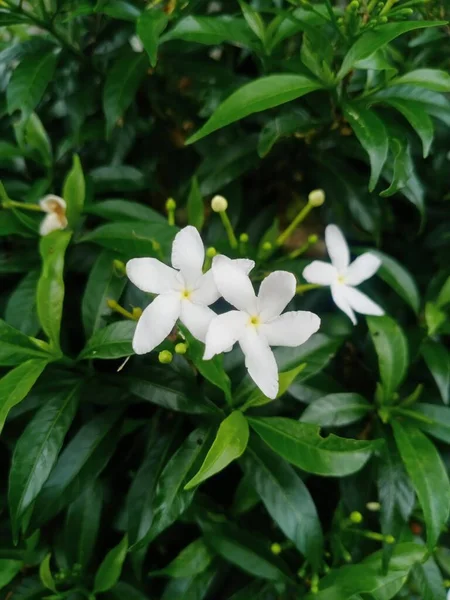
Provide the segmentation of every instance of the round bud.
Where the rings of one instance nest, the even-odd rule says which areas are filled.
[[[171,352],[167,350],[164,350],[159,353],[158,358],[159,362],[163,364],[169,364],[173,361],[173,356]]]
[[[116,259],[114,260],[113,261],[113,268],[116,273],[120,275],[125,275],[126,273],[126,267],[124,262],[120,260]]]
[[[282,552],[282,548],[280,544],[278,543],[273,543],[271,546],[271,551],[274,555],[278,555]]]
[[[174,199],[172,198],[168,198],[166,202],[166,210],[168,211],[172,211],[176,209],[176,203]]]
[[[321,189],[318,189],[311,191],[308,196],[308,203],[314,207],[318,207],[322,205],[325,201],[325,192]]]
[[[313,244],[317,243],[318,239],[319,239],[318,236],[319,235],[313,234],[308,237],[308,243],[312,245]]]
[[[272,248],[272,244],[269,242],[264,242],[262,246],[262,249],[266,251],[271,250]]]
[[[377,512],[380,510],[381,506],[379,502],[377,502],[373,501],[375,502],[369,502],[366,504],[366,508],[370,511],[373,512]]]
[[[206,251],[206,256],[209,258],[214,258],[217,254],[217,252],[215,248],[213,247],[208,247]]]
[[[113,310],[117,308],[118,304],[115,300],[111,299],[108,299],[107,302],[108,307]]]
[[[247,243],[249,241],[249,237],[247,233],[242,233],[239,238],[240,242],[245,243]]]
[[[350,519],[352,523],[357,524],[361,523],[363,521],[363,517],[361,513],[357,511],[353,511],[350,515]]]
[[[385,538],[385,542],[388,544],[394,544],[396,540],[395,540],[394,536],[390,535],[386,535]]]
[[[134,319],[138,320],[142,315],[143,310],[139,307],[134,307],[132,311],[132,315]]]
[[[187,351],[187,345],[184,343],[177,343],[175,347],[175,351],[177,354],[184,355]]]
[[[226,199],[222,196],[220,195],[215,195],[211,201],[211,207],[214,212],[222,212],[226,211],[228,207],[228,203]]]

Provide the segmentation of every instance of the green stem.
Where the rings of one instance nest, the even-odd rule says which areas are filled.
[[[238,248],[238,241],[235,235],[233,228],[226,211],[221,211],[219,214],[226,232],[229,240],[230,246],[234,249]]]
[[[11,200],[6,200],[1,203],[2,208],[7,209],[16,208],[26,210],[34,211],[43,212],[41,207],[37,204],[24,203]]]
[[[398,0],[387,0],[386,4],[385,5],[381,11],[379,16],[383,16],[387,14],[390,10],[392,7]]]
[[[407,417],[429,425],[435,424],[434,420],[414,411],[398,407],[392,407],[391,410],[392,413]]]
[[[111,310],[123,316],[128,319],[136,321],[140,318],[136,316],[136,315],[130,312],[125,309],[115,301],[113,300],[107,300],[107,304]]]
[[[305,292],[323,287],[322,285],[318,284],[301,284],[296,287],[296,293],[301,295]]]
[[[288,254],[288,258],[290,259],[294,259],[306,252],[310,246],[310,242],[307,242],[304,244],[299,248],[295,250]]]
[[[290,237],[300,223],[306,218],[313,208],[312,204],[308,202],[304,208],[300,212],[291,223],[279,236],[276,241],[276,246],[282,246],[286,240]]]

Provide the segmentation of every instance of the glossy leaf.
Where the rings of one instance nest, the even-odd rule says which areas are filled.
[[[145,205],[126,200],[116,199],[108,199],[85,206],[85,212],[92,214],[111,221],[135,221],[133,222],[143,221],[151,223],[161,223],[167,225],[167,219],[160,213]]]
[[[175,578],[180,578],[191,577],[203,572],[211,564],[213,556],[210,550],[205,544],[203,540],[200,538],[195,540],[187,546],[164,568],[158,571],[151,573],[151,575],[164,575]]]
[[[393,421],[392,425],[398,449],[415,489],[423,512],[427,529],[427,545],[430,550],[434,549],[442,529],[446,523],[449,516],[450,506],[450,483],[446,469],[436,448],[430,440],[418,429],[413,425],[402,424],[398,421]]]
[[[248,4],[243,0],[239,0],[239,4],[245,20],[250,28],[253,32],[261,41],[264,45],[265,39],[265,27],[264,22],[260,14],[249,4]]]
[[[392,137],[389,142],[391,154],[393,159],[392,169],[389,169],[389,174],[388,179],[390,183],[389,187],[381,192],[380,196],[385,197],[389,197],[404,189],[412,175],[413,169],[413,165],[410,147],[408,141],[397,137]],[[420,209],[422,217],[423,215],[423,205]]]
[[[438,405],[425,403],[419,403],[413,406],[414,412],[426,418],[420,421],[414,420],[415,425],[433,437],[446,443],[450,443],[450,408]]]
[[[412,100],[406,101],[402,99],[395,99],[394,98],[385,100],[388,104],[400,112],[406,119],[419,136],[421,140],[423,148],[423,157],[426,158],[428,156],[433,139],[434,133],[434,128],[432,120],[420,102],[415,102]]]
[[[194,42],[207,45],[217,45],[226,42],[236,43],[246,46],[251,46],[254,38],[244,19],[225,16],[196,16],[190,15],[177,22],[173,28],[161,38],[161,42],[165,42],[175,40],[182,40],[188,42]]]
[[[187,203],[188,219],[188,223],[201,231],[205,220],[204,209],[204,202],[200,190],[197,177],[192,177],[191,185]]]
[[[384,399],[385,403],[390,403],[395,392],[401,384],[406,374],[408,366],[408,346],[403,332],[397,323],[391,318],[387,316],[377,317],[368,316],[367,319],[369,329],[378,357],[380,376],[384,391]]]
[[[306,369],[308,363],[302,363],[290,371],[280,372],[279,375],[279,389],[277,394],[277,398],[283,396],[301,373]],[[241,408],[242,412],[250,408],[267,404],[273,400],[265,396],[259,388],[256,388],[250,395]]]
[[[429,557],[425,562],[416,564],[413,568],[412,573],[412,577],[419,589],[423,600],[446,600],[447,596],[447,593],[443,577],[440,570],[433,557]]]
[[[338,393],[327,395],[311,403],[305,410],[300,418],[301,422],[319,425],[322,427],[341,427],[358,421],[368,414],[372,408],[365,398],[358,394],[352,393]]]
[[[198,485],[204,481],[222,470],[243,454],[247,446],[249,435],[249,428],[247,420],[241,411],[234,411],[221,423],[213,443],[206,456],[204,461],[199,470],[190,481],[189,480],[184,489],[188,490]]]
[[[51,571],[50,564],[51,554],[47,554],[47,555],[44,559],[40,565],[39,571],[39,575],[42,583],[46,588],[56,593],[57,593],[56,585],[53,577]]]
[[[170,581],[165,588],[161,600],[171,600],[176,597],[179,600],[205,600],[211,589],[214,584],[217,574],[217,567],[213,564],[204,571],[196,575],[184,578],[175,578]]]
[[[17,540],[20,521],[28,508],[38,495],[49,476],[56,462],[65,437],[77,410],[80,389],[78,385],[71,388],[63,389],[48,400],[30,421],[15,446],[9,478],[9,504],[14,536]]]
[[[38,358],[50,360],[52,356],[50,352],[46,351],[45,346],[41,346],[31,338],[13,327],[4,321],[0,319],[0,366],[12,366],[23,363],[23,361],[33,358]]]
[[[0,379],[0,434],[2,430],[9,412],[12,408],[23,400],[29,392],[45,368],[49,361],[37,358],[28,360],[24,362],[10,371]]]
[[[123,564],[127,555],[128,545],[128,538],[126,534],[117,546],[110,550],[99,567],[94,579],[94,594],[107,591],[115,585],[119,579],[122,571]]]
[[[282,417],[253,417],[248,419],[251,426],[267,445],[289,462],[307,472],[319,475],[341,477],[356,472],[361,469],[370,457],[371,453],[380,446],[376,441],[364,441],[342,438],[332,435],[322,439],[319,433],[320,428],[309,423],[305,423]]]
[[[312,128],[317,121],[311,118],[309,114],[305,111],[299,108],[285,113],[278,116],[273,120],[268,121],[261,131],[258,142],[258,153],[261,158],[265,157],[272,149],[276,142],[285,137],[291,136],[297,133],[305,133]]]
[[[218,108],[212,116],[200,130],[187,140],[186,144],[191,144],[215,131],[243,118],[251,114],[265,110],[293,100],[320,88],[320,83],[301,75],[272,75],[258,79],[243,86],[226,99]]]
[[[443,402],[448,405],[450,402],[450,353],[446,347],[439,342],[429,339],[421,345],[421,353],[433,377],[440,392]]]
[[[89,340],[79,356],[79,360],[96,359],[114,359],[129,356],[133,354],[132,341],[137,322],[130,320],[125,320],[108,325],[101,329],[97,330]]]
[[[400,76],[396,77],[389,82],[390,85],[405,84],[411,84],[435,91],[450,93],[450,76],[447,71],[436,69],[422,68],[424,69],[416,69]]]
[[[157,63],[157,55],[160,36],[166,28],[169,21],[168,17],[163,11],[156,8],[151,8],[142,12],[137,21],[137,33],[140,38],[149,57],[151,66],[155,67]]]
[[[259,440],[253,438],[242,460],[248,482],[253,485],[270,515],[286,536],[305,557],[315,569],[319,569],[322,560],[323,544],[323,536],[320,522],[315,505],[305,485],[293,468],[269,449]]]
[[[60,332],[65,288],[63,276],[65,253],[71,238],[71,233],[67,231],[55,231],[41,238],[40,245],[40,252],[42,260],[42,268],[37,288],[37,309],[38,315],[42,328],[48,337],[52,345],[55,349],[59,349],[60,345]]]
[[[31,336],[35,336],[40,328],[36,307],[36,290],[39,277],[39,271],[33,269],[22,279],[10,296],[5,309],[5,321],[10,325],[25,334]],[[2,337],[0,332],[0,339]]]
[[[72,168],[68,174],[63,186],[63,197],[67,205],[67,209],[66,213],[69,225],[72,229],[76,226],[83,211],[86,189],[84,174],[79,157],[75,154],[73,157],[73,163]]]

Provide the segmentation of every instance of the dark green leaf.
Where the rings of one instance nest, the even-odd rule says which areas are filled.
[[[282,417],[254,417],[248,419],[252,427],[272,449],[290,463],[308,472],[320,475],[341,477],[356,472],[361,469],[370,457],[371,453],[379,447],[378,441],[364,441],[342,438],[332,434],[325,438],[321,437],[319,433],[320,428],[309,423],[303,423]]]
[[[124,0],[108,0],[105,2],[99,2],[95,8],[95,12],[105,14],[117,19],[134,22],[139,16],[141,14],[139,9],[133,4]]]
[[[430,557],[426,562],[415,564],[412,570],[412,577],[418,588],[419,588],[422,600],[446,600],[447,594],[443,577],[437,564],[433,557]]]
[[[249,428],[247,420],[241,411],[234,411],[221,423],[213,443],[206,456],[204,461],[199,470],[189,482],[185,486],[184,490],[189,490],[219,472],[243,454],[247,446],[249,435]]]
[[[76,226],[83,211],[85,196],[85,180],[81,163],[79,157],[75,154],[73,157],[73,163],[72,168],[68,174],[63,186],[63,197],[67,205],[67,211],[66,213],[69,225],[72,229]]]
[[[424,416],[430,422],[422,421],[418,421],[414,420],[415,425],[430,435],[448,444],[450,443],[450,408],[434,404],[420,403],[414,406],[414,412]]]
[[[151,223],[162,223],[167,224],[167,219],[161,214],[147,206],[139,203],[126,200],[116,199],[110,199],[85,206],[85,212],[95,215],[108,220],[117,221],[143,221]]]
[[[153,575],[164,575],[175,578],[184,578],[191,577],[203,572],[211,563],[213,556],[211,552],[200,537],[184,548],[167,567],[150,574]]]
[[[413,165],[410,148],[408,141],[404,139],[392,137],[389,141],[390,149],[393,160],[393,164],[391,169],[391,163],[388,162],[389,180],[391,180],[389,187],[381,192],[380,196],[385,197],[389,197],[404,189],[412,175],[413,169]],[[421,207],[420,211],[423,216],[423,208]]]
[[[107,591],[115,585],[119,579],[122,571],[123,564],[127,555],[128,545],[128,538],[126,534],[117,546],[110,550],[101,564],[95,576],[94,585],[94,594]]]
[[[403,332],[398,324],[391,318],[387,316],[377,317],[368,316],[367,319],[370,333],[378,356],[380,375],[384,391],[384,402],[388,403],[392,402],[392,397],[404,379],[408,366],[408,346]]]
[[[94,169],[89,173],[90,177],[94,183],[95,191],[99,193],[122,192],[130,192],[142,190],[146,188],[148,184],[146,177],[142,171],[132,166],[123,164],[115,166],[101,166]]]
[[[25,360],[33,358],[40,358],[49,360],[53,357],[46,349],[44,344],[41,345],[39,341],[29,337],[0,319],[0,366],[13,366],[21,363]]]
[[[176,598],[178,600],[204,600],[209,594],[210,589],[213,585],[217,572],[217,567],[213,564],[203,572],[191,577],[183,578],[175,578],[171,580],[165,588],[161,600],[172,600]]]
[[[306,132],[311,129],[317,122],[309,116],[307,112],[298,108],[294,110],[278,116],[273,120],[268,121],[260,132],[258,143],[258,155],[262,158],[269,154],[275,143],[284,137],[290,136],[296,133],[301,133]]]
[[[36,307],[36,294],[37,284],[39,277],[39,270],[32,270],[23,278],[15,289],[11,294],[5,309],[5,321],[18,330],[23,333],[30,336],[35,336],[40,327]],[[3,339],[1,332],[0,338]],[[1,323],[0,325],[0,333],[1,331]]]
[[[151,66],[155,67],[157,63],[157,54],[160,36],[166,28],[169,21],[168,16],[161,10],[157,8],[151,8],[142,12],[137,21],[137,33],[141,40],[150,59]]]
[[[406,84],[411,84],[435,91],[440,92],[450,92],[450,74],[446,71],[435,69],[424,68],[422,69],[417,69],[390,80],[389,85]]]
[[[97,330],[89,340],[79,356],[79,360],[96,359],[114,359],[129,356],[133,354],[132,341],[137,322],[130,320],[125,320],[108,325],[101,329]]]
[[[386,100],[385,102],[400,112],[407,120],[410,124],[412,128],[416,131],[422,142],[423,150],[423,157],[426,158],[428,156],[433,139],[434,133],[434,129],[433,122],[421,103],[413,100],[406,101],[402,99],[391,98]]]
[[[422,355],[433,377],[440,392],[442,399],[445,404],[449,404],[450,400],[450,354],[447,348],[439,342],[428,339],[422,344],[421,349]]]
[[[288,372],[279,372],[279,388],[277,398],[281,397],[288,391],[290,387],[300,374],[306,369],[307,363],[303,363]],[[240,410],[244,411],[249,408],[263,405],[272,401],[272,399],[265,396],[259,388],[256,388],[250,395]]]
[[[214,131],[250,115],[291,101],[322,87],[320,83],[301,75],[283,74],[279,75],[272,75],[255,80],[243,86],[226,99],[202,128],[187,140],[186,145],[191,144],[208,135]]]
[[[54,579],[51,572],[50,563],[51,555],[49,552],[40,565],[39,571],[39,575],[42,583],[46,588],[56,593],[57,591]]]
[[[201,195],[197,177],[192,177],[191,185],[187,203],[188,219],[188,223],[201,231],[205,220],[204,209],[204,204],[202,195]]]
[[[430,550],[434,549],[442,529],[446,523],[449,516],[450,506],[450,483],[446,469],[437,450],[431,441],[418,429],[412,425],[402,424],[398,421],[393,421],[392,425],[397,445],[401,456],[415,489],[424,514],[425,521],[427,528],[427,544]]]
[[[49,476],[56,462],[65,437],[75,415],[78,405],[80,386],[68,389],[64,389],[52,396],[42,407],[31,420],[18,440],[14,451],[9,478],[9,504],[14,536],[17,540],[20,522],[25,512],[38,495]]]
[[[7,586],[20,571],[23,566],[23,562],[21,560],[7,559],[0,559],[0,590]]]
[[[265,40],[265,25],[263,20],[261,16],[253,7],[242,0],[238,0],[245,20],[250,28],[253,32],[260,40],[264,46]]]
[[[247,25],[244,19],[225,16],[194,16],[190,15],[178,21],[172,29],[161,38],[161,43],[173,40],[183,40],[187,42],[195,42],[208,45],[217,45],[227,41],[233,42],[247,46],[251,46],[253,42],[254,38]]]
[[[325,396],[311,403],[303,413],[300,420],[305,423],[310,423],[318,425],[322,427],[339,427],[350,424],[359,420],[371,411],[372,407],[365,398],[358,394],[352,393],[338,393]]]

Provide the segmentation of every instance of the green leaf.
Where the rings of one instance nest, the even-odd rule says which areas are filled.
[[[294,110],[281,114],[273,119],[268,121],[264,126],[260,133],[258,141],[258,154],[262,159],[269,154],[275,143],[284,137],[290,136],[296,133],[302,133],[311,130],[317,122],[317,120],[312,119],[308,113],[301,109],[297,108]]]
[[[384,403],[391,403],[393,396],[405,377],[408,366],[408,346],[403,332],[398,324],[391,318],[387,316],[378,317],[366,316],[369,329],[378,357],[379,366],[381,381],[384,392]]]
[[[279,388],[277,398],[283,396],[297,378],[299,374],[303,372],[307,367],[307,363],[303,363],[288,372],[279,372]],[[257,387],[250,395],[244,404],[239,410],[244,411],[249,408],[264,405],[272,401],[272,400],[263,394]]]
[[[365,398],[358,394],[352,393],[338,393],[327,395],[311,403],[305,410],[300,419],[301,422],[319,425],[322,427],[341,427],[358,421],[370,412],[373,408]]]
[[[38,358],[51,360],[52,356],[50,353],[45,351],[44,343],[42,346],[36,341],[7,324],[7,323],[0,318],[0,366],[12,366],[23,363],[23,361],[33,358]]]
[[[170,459],[164,468],[159,478],[156,494],[153,504],[154,515],[152,525],[146,536],[134,546],[136,550],[142,547],[150,541],[156,538],[159,534],[170,526],[190,506],[196,490],[184,490],[186,483],[198,469],[203,460],[210,443],[211,432],[204,428],[198,428],[191,433]]]
[[[450,303],[450,275],[446,280],[441,289],[437,298],[436,303],[439,309],[445,306]]]
[[[386,99],[386,103],[400,112],[406,119],[419,136],[421,140],[423,148],[423,157],[426,158],[428,156],[433,139],[434,133],[434,129],[433,122],[421,103],[413,100],[406,101],[406,100],[395,98]]]
[[[426,88],[434,91],[448,93],[450,92],[450,74],[446,71],[435,69],[424,68],[414,70],[400,76],[394,78],[389,81],[389,86],[400,84],[410,84]]]
[[[39,270],[32,270],[22,279],[15,289],[10,295],[5,310],[5,321],[10,325],[26,335],[35,336],[40,329],[36,306],[36,294],[37,284],[39,277]],[[1,323],[0,326],[0,339],[4,339],[1,333]]]
[[[282,581],[289,577],[289,572],[283,561],[269,552],[267,541],[247,532],[241,528],[231,523],[223,523],[208,521],[201,519],[199,524],[204,534],[206,542],[213,550],[227,561],[239,568],[259,578],[275,581]]]
[[[33,111],[42,98],[49,83],[52,79],[57,64],[58,56],[52,51],[42,51],[32,55],[26,56],[15,70],[7,87],[7,103],[9,115],[18,110],[22,111],[24,117],[28,117]]]
[[[250,31],[244,19],[225,16],[196,16],[190,15],[178,21],[172,29],[160,39],[160,43],[175,40],[182,40],[188,42],[194,42],[209,45],[218,45],[224,42],[234,42],[244,46],[252,46],[254,39],[253,35]]]
[[[61,454],[55,467],[43,487],[35,502],[30,528],[32,530],[40,527],[76,498],[82,490],[92,484],[108,463],[116,448],[118,435],[121,425],[119,421],[121,412],[113,408],[98,415],[91,420],[86,422],[70,441]]]
[[[151,66],[155,67],[157,63],[157,55],[159,42],[159,38],[166,28],[169,21],[168,16],[161,10],[157,8],[151,8],[142,12],[137,21],[137,33],[140,38],[149,57]]]
[[[203,539],[199,538],[188,545],[164,568],[160,570],[151,572],[151,575],[165,575],[174,578],[182,578],[194,576],[205,571],[212,561],[213,556],[210,550],[206,545]]]
[[[430,557],[424,562],[414,565],[412,572],[412,579],[417,586],[423,600],[446,600],[447,594],[442,574],[434,558]]]
[[[34,112],[28,117],[24,116],[14,125],[15,129],[15,133],[18,144],[24,152],[37,162],[47,167],[52,165],[53,158],[51,141],[40,119]]]
[[[261,16],[253,7],[242,0],[238,0],[241,9],[246,22],[255,35],[259,38],[263,45],[265,44],[265,25],[263,20]]]
[[[94,594],[107,591],[113,587],[117,582],[119,580],[127,553],[128,547],[128,538],[126,534],[117,546],[110,550],[101,564],[95,576],[94,585]]]
[[[249,428],[247,420],[241,411],[234,411],[221,423],[214,441],[204,461],[199,470],[189,482],[185,485],[184,489],[189,490],[222,470],[243,454],[247,446],[249,435]]]
[[[412,175],[413,169],[414,168],[409,144],[407,140],[399,138],[392,137],[389,141],[390,149],[393,160],[392,170],[391,164],[388,160],[388,167],[389,175],[388,180],[391,180],[389,187],[381,192],[380,196],[385,197],[389,197],[404,189]],[[421,216],[423,216],[423,208],[420,207]]]
[[[57,230],[41,238],[40,245],[40,252],[42,260],[42,268],[37,287],[37,309],[38,315],[42,328],[48,337],[52,346],[57,350],[60,348],[60,331],[65,288],[63,276],[64,266],[64,259],[66,250],[71,238],[71,233],[67,231],[63,231]]]
[[[89,340],[79,356],[79,360],[96,359],[114,359],[133,355],[132,341],[137,322],[130,320],[125,320],[108,325],[101,329],[97,330]]]
[[[108,199],[85,206],[85,212],[95,215],[108,220],[117,221],[143,221],[151,223],[161,223],[167,225],[167,220],[165,216],[145,205],[127,200],[115,199]]]
[[[191,185],[187,203],[188,220],[188,224],[192,225],[201,231],[205,220],[204,209],[204,202],[200,190],[197,177],[194,176],[191,181]]]
[[[143,80],[146,74],[148,64],[146,55],[143,53],[135,53],[131,51],[121,54],[117,61],[112,66],[107,75],[103,93],[103,108],[106,120],[106,127],[107,135],[110,135],[114,127],[119,119],[123,118],[126,111],[134,99],[139,87]]]
[[[49,476],[56,462],[65,437],[75,415],[78,405],[80,386],[69,389],[63,389],[57,393],[52,395],[31,420],[18,440],[15,447],[9,477],[9,503],[13,533],[16,540],[18,535],[20,522],[26,511],[38,495]]]
[[[413,310],[417,315],[420,309],[420,294],[416,283],[411,274],[396,260],[381,251],[370,248],[358,249],[358,253],[370,252],[381,260],[381,265],[376,274],[395,291]]]
[[[320,428],[309,423],[305,423],[282,417],[253,417],[248,419],[251,426],[265,442],[270,447],[287,461],[307,472],[319,475],[340,477],[354,473],[361,469],[370,457],[371,453],[379,447],[378,441],[364,441],[342,438],[332,434],[325,438],[321,437],[319,433]]]
[[[433,377],[440,392],[443,402],[448,405],[450,402],[450,354],[447,348],[439,342],[428,339],[421,345],[421,353]]]
[[[83,211],[86,189],[85,180],[81,163],[79,157],[75,154],[73,157],[73,165],[65,180],[63,188],[63,197],[67,205],[67,211],[66,213],[69,225],[73,230],[78,222]]]
[[[293,468],[269,449],[257,438],[251,440],[246,452],[242,459],[242,463],[249,483],[253,485],[270,515],[287,537],[312,565],[313,569],[319,569],[322,561],[323,547],[323,534],[316,508],[309,492],[305,485]]]
[[[377,183],[388,154],[389,142],[388,135],[383,121],[372,111],[361,105],[353,104],[347,104],[343,107],[345,117],[351,126],[357,138],[369,156],[371,168],[371,174],[369,184],[369,191],[373,191]]]
[[[341,79],[352,69],[356,62],[367,58],[377,50],[381,48],[399,36],[403,34],[420,28],[433,27],[445,25],[445,21],[408,21],[404,22],[393,22],[378,26],[375,30],[367,31],[363,33],[360,37],[350,48],[345,56],[337,77]]]
[[[186,146],[193,143],[215,131],[247,116],[291,101],[322,87],[320,83],[312,80],[302,75],[281,74],[267,76],[248,83],[236,91],[221,104],[203,127],[186,141]]]
[[[96,193],[125,192],[134,192],[146,189],[148,185],[147,179],[142,170],[129,165],[122,164],[113,166],[101,166],[91,170],[89,174],[90,178],[94,184],[94,189]]]
[[[0,559],[0,590],[7,586],[21,570],[23,566],[23,562],[21,560],[7,559]]]
[[[104,2],[100,0],[95,8],[95,13],[105,14],[116,19],[134,22],[140,16],[140,10],[133,4],[124,0],[108,0]]]
[[[56,585],[53,577],[51,571],[50,565],[51,553],[49,553],[40,564],[39,571],[40,580],[45,587],[56,593],[57,593]]]
[[[108,317],[112,314],[112,310],[108,305],[107,301],[110,300],[118,301],[127,282],[127,278],[123,275],[117,274],[114,268],[113,262],[116,257],[114,253],[107,251],[103,251],[99,255],[90,272],[83,296],[81,309],[85,335],[89,338],[97,331],[106,325]]]
[[[172,600],[176,598],[178,600],[205,600],[214,584],[217,580],[217,566],[213,564],[208,568],[199,574],[184,578],[175,578],[170,581],[165,588],[161,600]]]
[[[447,320],[447,314],[433,302],[427,302],[425,305],[425,320],[427,327],[427,332],[429,337],[435,336],[446,322]]]
[[[438,451],[432,442],[415,426],[393,420],[392,425],[397,446],[404,464],[412,481],[422,508],[427,529],[427,547],[432,551],[449,516],[450,506],[450,484],[447,472]]]
[[[450,408],[434,404],[420,403],[413,407],[414,411],[420,415],[423,415],[429,422],[414,420],[414,424],[430,435],[448,444],[450,443]]]
[[[70,565],[80,564],[83,570],[87,568],[94,551],[99,529],[103,500],[103,486],[98,482],[91,482],[91,484],[84,487],[83,491],[69,506],[67,512],[64,530],[64,550]]]
[[[5,375],[0,380],[0,434],[3,429],[7,416],[10,410],[24,399],[31,389],[47,365],[48,361],[41,359],[30,359],[16,367]]]
[[[128,524],[127,528],[131,547],[145,538],[151,527],[154,514],[153,506],[157,483],[161,472],[166,462],[174,440],[180,428],[176,425],[161,431],[160,420],[156,419],[152,424],[151,432],[147,446],[146,454],[131,484],[127,499]]]

